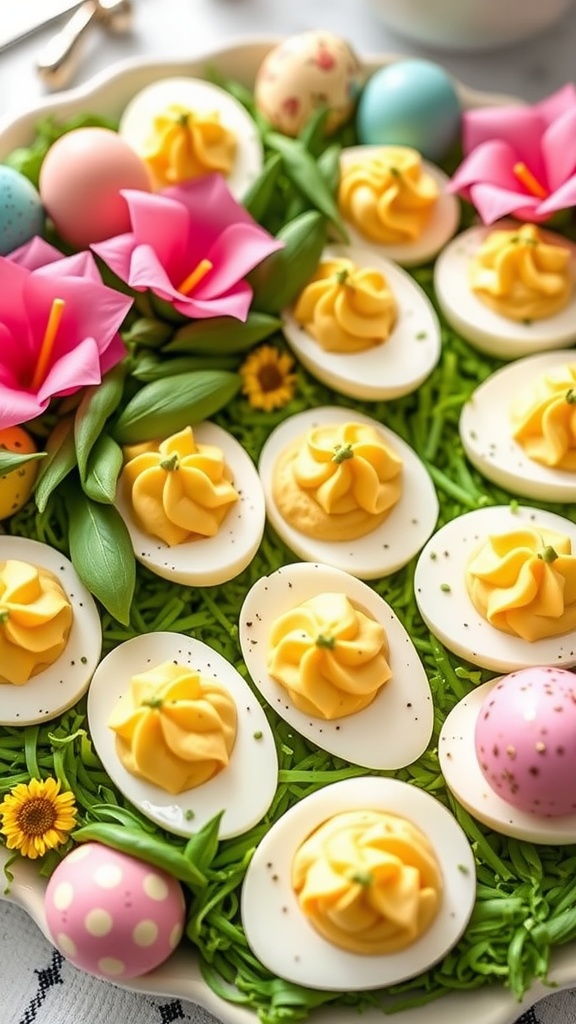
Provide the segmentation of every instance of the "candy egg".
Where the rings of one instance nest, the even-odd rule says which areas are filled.
[[[38,191],[25,176],[8,166],[0,165],[0,255],[6,255],[43,231],[45,217],[44,210]]]
[[[121,189],[135,189],[149,192],[151,188],[150,177],[144,164],[131,147],[115,132],[104,128],[88,127],[74,130],[60,137],[48,150],[40,172],[40,194],[45,207],[57,231],[65,241],[76,248],[86,248],[91,244],[127,232],[130,228],[129,209],[121,193]]]
[[[367,144],[398,144],[412,147],[431,160],[441,159],[456,138],[459,130],[461,109],[456,87],[451,77],[437,64],[424,60],[400,60],[376,71],[365,85],[358,105],[357,124],[360,141]]]
[[[25,505],[32,492],[38,471],[38,460],[30,460],[10,472],[0,475],[0,519],[7,518]],[[7,450],[21,455],[35,453],[37,449],[34,441],[30,434],[20,426],[14,426],[0,430],[0,451]]]
[[[289,37],[268,53],[258,71],[255,83],[255,100],[257,109],[281,132],[295,137],[316,109],[327,107],[330,111],[326,127],[328,132],[334,131],[351,116],[360,87],[361,75],[360,63],[347,42],[332,33],[324,31],[311,31]]]
[[[493,679],[474,690],[460,701],[445,720],[439,739],[439,759],[446,783],[458,801],[475,817],[496,831],[530,842],[550,844],[570,844],[576,842],[576,788],[574,784],[576,765],[576,680],[573,673],[554,667],[536,666]]]
[[[90,973],[109,980],[126,980],[143,974],[162,964],[178,945],[183,932],[185,917],[185,901],[180,883],[173,877],[147,863],[95,842],[79,846],[64,858],[51,875],[45,895],[46,920],[52,942],[74,965]]]

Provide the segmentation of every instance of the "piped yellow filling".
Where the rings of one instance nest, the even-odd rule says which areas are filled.
[[[226,176],[230,174],[236,157],[237,143],[234,133],[221,124],[218,113],[196,113],[181,105],[173,104],[154,118],[150,136],[141,154],[152,173],[156,186],[160,188],[194,179],[210,172],[218,172]]]
[[[48,570],[19,560],[7,560],[0,563],[0,682],[21,685],[56,661],[65,649],[73,618],[72,606],[61,584],[54,574]]]

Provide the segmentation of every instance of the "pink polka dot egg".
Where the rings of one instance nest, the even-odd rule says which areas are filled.
[[[47,887],[45,899],[46,920],[52,942],[71,963],[87,972],[112,981],[130,979],[152,970],[168,958],[178,944],[183,933],[185,918],[185,901],[180,883],[168,874],[142,861],[95,842],[79,846],[66,856],[53,872]]]

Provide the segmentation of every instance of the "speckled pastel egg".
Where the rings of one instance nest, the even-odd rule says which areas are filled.
[[[145,164],[124,139],[112,130],[98,127],[87,127],[73,130],[57,139],[48,151],[41,167],[39,183],[40,196],[47,212],[62,239],[78,249],[131,230],[128,206],[120,191],[124,189],[151,191],[151,181]]]
[[[372,145],[393,144],[409,146],[419,151],[425,158],[435,161],[441,159],[458,136],[460,127],[461,105],[453,79],[438,65],[431,61],[413,59],[397,61],[376,71],[367,82],[359,101],[357,116],[358,135],[362,143]]]
[[[46,920],[52,942],[68,960],[85,971],[112,981],[121,981],[139,976],[155,968],[169,957],[179,942],[183,932],[185,917],[185,901],[180,883],[171,876],[144,862],[95,842],[79,846],[64,858],[52,874],[47,887],[45,899]]]
[[[519,810],[535,815],[556,817],[576,813],[576,676],[570,671],[548,666],[519,670],[501,678],[490,691],[479,713],[475,731],[475,745],[479,766],[486,781],[501,798]]]
[[[328,107],[331,111],[325,129],[329,134],[350,118],[360,89],[362,74],[360,62],[347,42],[332,33],[324,31],[308,31],[288,38],[270,51],[259,68],[255,83],[255,106],[279,132],[295,137],[314,112],[321,107]]]
[[[38,191],[26,177],[9,166],[0,165],[0,255],[5,256],[43,231],[45,218],[44,210]]]

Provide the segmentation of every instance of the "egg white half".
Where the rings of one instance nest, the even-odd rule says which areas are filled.
[[[406,267],[422,265],[433,259],[454,234],[458,227],[460,219],[460,205],[457,197],[445,190],[450,178],[438,167],[428,161],[422,160],[422,171],[433,178],[439,187],[439,195],[430,217],[420,237],[413,241],[394,244],[379,243],[365,236],[358,228],[346,221],[346,227],[352,244],[369,248],[373,253],[378,254]],[[340,160],[341,170],[345,171],[348,167],[373,159],[386,146],[378,145],[363,145],[345,148],[342,152]]]
[[[155,118],[173,104],[183,105],[193,113],[207,115],[217,112],[220,116],[220,124],[235,134],[237,145],[236,157],[230,173],[226,179],[229,188],[236,199],[241,200],[261,172],[263,165],[263,147],[255,123],[243,106],[228,92],[216,85],[196,78],[172,77],[154,82],[140,90],[125,107],[120,119],[118,132],[140,156],[147,148]]]
[[[329,566],[306,562],[287,565],[256,582],[247,595],[240,612],[239,633],[243,656],[252,679],[269,705],[299,733],[323,749],[354,764],[373,769],[396,769],[412,763],[425,751],[432,733],[433,723],[432,697],[426,673],[411,639],[390,606],[370,587],[349,574]],[[345,593],[354,604],[384,627],[389,648],[387,659],[393,676],[380,690],[373,702],[362,711],[330,721],[306,715],[293,705],[286,690],[269,675],[267,667],[270,630],[275,619],[319,593]]]
[[[398,310],[397,320],[388,339],[380,344],[361,352],[351,353],[327,352],[295,319],[291,308],[282,313],[284,335],[300,362],[313,376],[342,394],[367,401],[387,400],[399,397],[415,390],[428,376],[438,361],[441,349],[441,338],[438,318],[426,294],[409,274],[379,253],[365,248],[331,246],[322,255],[322,261],[341,258],[351,259],[359,268],[375,267],[386,277],[397,302]]]
[[[223,840],[247,831],[264,816],[275,794],[277,783],[277,758],[273,735],[264,712],[247,684],[232,665],[217,652],[201,641],[173,632],[157,632],[132,638],[111,651],[103,660],[94,675],[88,696],[88,721],[94,745],[107,773],[125,797],[147,817],[169,831],[182,836],[192,835],[220,811],[224,811],[219,835]],[[151,782],[138,778],[125,769],[116,751],[116,735],[107,723],[118,701],[127,697],[132,676],[146,671],[168,660],[193,669],[206,678],[214,679],[231,693],[237,708],[237,735],[228,766],[204,784],[174,796]]]
[[[23,685],[0,684],[0,725],[21,726],[49,721],[75,704],[86,691],[101,654],[102,637],[100,617],[93,597],[80,580],[71,562],[57,550],[41,542],[14,536],[0,535],[0,563],[9,559],[22,561],[50,571],[57,577],[72,606],[73,619],[66,646],[58,659]]]
[[[210,586],[225,583],[240,574],[250,563],[259,548],[265,525],[265,505],[262,489],[256,468],[250,457],[233,436],[215,424],[207,421],[193,426],[194,439],[198,443],[218,446],[223,452],[225,462],[232,474],[232,482],[240,498],[231,506],[216,535],[171,546],[143,531],[134,519],[127,487],[120,480],[115,503],[125,522],[131,538],[136,559],[161,578],[191,586]]]
[[[570,346],[576,339],[576,287],[567,306],[553,316],[527,323],[510,319],[496,312],[482,302],[470,288],[468,275],[471,261],[494,227],[477,226],[464,231],[445,247],[436,262],[434,272],[434,288],[439,305],[447,320],[468,342],[487,354],[507,360],[534,354],[541,351]],[[576,245],[561,237],[542,230],[543,237],[569,248],[571,252],[570,272],[576,281]],[[514,228],[514,221],[498,221],[498,229],[507,230]]]
[[[475,748],[475,730],[478,716],[490,692],[499,681],[498,677],[482,685],[463,698],[448,715],[440,733],[438,750],[441,769],[447,785],[457,800],[468,810],[471,815],[497,832],[529,842],[551,845],[558,844],[566,845],[576,842],[576,814],[557,817],[541,817],[521,811],[505,801],[488,785],[479,766]]]
[[[316,989],[351,991],[383,987],[416,976],[443,958],[462,935],[474,906],[476,885],[474,859],[466,836],[450,812],[432,796],[412,785],[393,779],[373,777],[361,777],[332,784],[303,799],[274,824],[259,845],[247,870],[241,896],[242,921],[250,947],[268,969],[287,980]],[[331,944],[314,929],[301,910],[291,884],[292,862],[299,847],[316,828],[336,813],[368,809],[390,812],[410,820],[426,835],[434,848],[442,869],[444,890],[438,915],[426,933],[411,946],[401,952],[378,956],[364,956],[348,952]]]
[[[339,407],[322,407],[296,414],[282,422],[269,436],[262,450],[259,463],[259,471],[265,496],[267,517],[279,536],[298,557],[304,560],[334,566],[362,579],[367,580],[389,575],[404,566],[420,549],[433,532],[438,514],[438,499],[432,482],[426,469],[411,447],[396,434],[373,419],[353,410]],[[279,512],[272,493],[274,467],[279,456],[296,438],[303,437],[313,428],[348,422],[368,424],[376,429],[390,447],[402,460],[402,495],[386,519],[376,530],[354,541],[328,542],[309,537],[292,527]]]
[[[415,598],[422,618],[432,633],[453,653],[473,664],[496,671],[506,672],[544,664],[566,669],[576,664],[576,631],[555,637],[529,642],[495,628],[477,612],[467,592],[465,581],[466,564],[471,555],[489,535],[538,526],[569,535],[573,553],[576,553],[576,524],[554,513],[525,506],[493,506],[472,511],[450,521],[438,531],[421,552],[416,567],[414,581]]]
[[[576,474],[543,465],[528,457],[523,448],[512,436],[510,410],[512,401],[547,371],[564,366],[569,360],[569,354],[562,350],[537,355],[518,360],[492,374],[476,389],[462,410],[459,425],[460,436],[466,454],[472,463],[486,478],[516,494],[543,501],[576,502]]]

